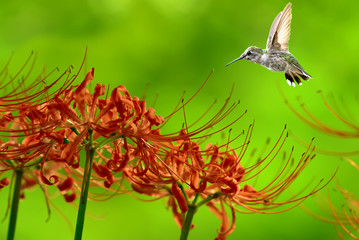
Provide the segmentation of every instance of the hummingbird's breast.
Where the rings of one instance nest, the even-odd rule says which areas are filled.
[[[260,60],[261,60],[260,64],[270,70],[276,72],[286,72],[288,69],[288,64],[286,60],[281,55],[281,53],[277,52],[267,52],[262,55]]]

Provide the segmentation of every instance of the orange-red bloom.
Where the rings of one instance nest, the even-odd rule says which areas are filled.
[[[136,97],[132,97],[123,85],[115,88],[109,98],[104,98],[106,87],[100,84],[96,85],[93,94],[86,87],[94,78],[94,69],[91,70],[79,85],[67,86],[52,96],[47,96],[45,102],[33,104],[31,101],[21,102],[14,107],[18,113],[15,117],[12,112],[5,112],[0,120],[3,136],[9,139],[0,145],[0,158],[2,162],[1,172],[21,167],[39,167],[40,171],[34,171],[40,178],[41,182],[47,185],[56,184],[58,188],[64,195],[67,201],[74,199],[76,189],[83,173],[81,166],[80,152],[89,144],[89,130],[93,131],[93,138],[96,151],[95,161],[93,165],[93,184],[98,185],[102,182],[104,187],[109,188],[115,181],[115,174],[122,171],[130,161],[136,160],[146,168],[151,165],[151,160],[155,159],[158,152],[157,148],[162,144],[167,145],[172,139],[165,141],[166,137],[160,137],[160,130],[153,128],[164,122],[163,116],[156,116],[154,108],[147,108],[146,102]]]
[[[200,146],[200,141],[227,128],[236,122],[243,114],[219,130],[213,128],[233,111],[237,104],[228,107],[229,98],[218,112],[203,125],[195,129],[184,120],[184,128],[177,132],[169,134],[161,134],[160,129],[166,118],[156,115],[154,109],[147,106],[145,101],[131,95],[124,86],[117,86],[109,96],[105,98],[106,86],[97,83],[92,93],[87,87],[94,78],[93,68],[79,85],[67,85],[51,95],[47,95],[40,101],[15,101],[9,111],[3,111],[0,121],[2,135],[8,140],[0,143],[1,172],[23,167],[25,173],[23,179],[27,187],[36,184],[48,186],[55,185],[67,202],[73,202],[84,174],[83,163],[80,157],[82,151],[94,150],[91,184],[111,190],[113,185],[128,181],[134,191],[156,198],[168,197],[168,203],[179,226],[183,228],[185,216],[190,211],[205,204],[222,221],[217,239],[225,239],[235,228],[235,211],[250,213],[278,213],[292,208],[323,187],[316,187],[306,195],[285,201],[278,201],[278,197],[289,187],[308,163],[314,157],[311,145],[295,166],[291,165],[293,149],[282,167],[270,181],[255,183],[259,175],[266,171],[282,149],[286,139],[285,129],[268,154],[260,157],[256,163],[245,162],[253,127],[250,126],[241,146],[230,147],[233,139],[222,145],[209,144],[204,148]],[[175,110],[173,114],[181,110],[185,113],[187,102]],[[273,211],[272,209],[282,205],[288,206],[284,209]],[[230,217],[227,213],[226,206],[230,208]]]
[[[252,128],[251,126],[242,146],[238,147],[239,154],[227,145],[219,146],[209,144],[203,151],[198,144],[187,137],[174,143],[163,153],[154,159],[158,162],[158,166],[151,168],[146,172],[142,171],[139,175],[137,169],[129,165],[124,169],[124,173],[131,183],[134,190],[139,193],[160,198],[167,196],[169,205],[179,226],[183,227],[185,214],[190,206],[199,206],[206,204],[222,222],[221,228],[217,239],[225,239],[234,229],[235,211],[250,213],[276,213],[288,210],[296,206],[309,196],[318,191],[324,186],[316,187],[306,195],[281,202],[276,199],[287,189],[314,156],[311,147],[304,153],[296,166],[290,166],[293,150],[282,168],[272,180],[268,181],[264,187],[258,188],[251,185],[249,180],[255,180],[260,174],[266,170],[278,154],[284,144],[286,137],[282,135],[268,155],[263,157],[255,164],[245,167],[245,156],[251,135]],[[227,215],[224,204],[228,205],[232,213],[232,224]],[[269,211],[281,205],[287,205],[293,203],[286,208],[276,211]],[[185,132],[180,133],[185,136]]]

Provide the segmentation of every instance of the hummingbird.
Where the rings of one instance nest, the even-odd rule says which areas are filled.
[[[250,61],[261,65],[274,72],[284,72],[287,83],[291,86],[295,87],[295,81],[298,85],[302,85],[301,78],[304,80],[308,80],[312,78],[302,67],[294,56],[289,52],[288,43],[290,36],[290,26],[292,17],[291,8],[291,3],[288,3],[282,12],[277,15],[272,24],[267,41],[266,48],[265,50],[255,46],[248,47],[240,57],[232,61],[224,66],[227,66],[241,59],[246,59]]]

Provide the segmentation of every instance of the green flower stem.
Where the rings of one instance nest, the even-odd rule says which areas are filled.
[[[78,209],[77,224],[76,222],[75,240],[79,240],[82,239],[83,228],[84,224],[86,208],[90,181],[92,166],[95,152],[95,148],[93,145],[93,133],[92,129],[89,129],[89,139],[90,137],[89,143],[86,147],[86,162],[83,180],[82,184],[80,200]]]
[[[199,207],[209,202],[214,199],[219,197],[219,196],[217,193],[212,196],[210,196],[203,200],[199,203],[198,203],[197,207]]]
[[[198,208],[203,205],[209,202],[214,199],[219,197],[222,194],[220,193],[216,193],[211,196],[208,197],[197,204],[198,205],[195,204],[199,196],[199,194],[197,193],[192,203],[188,205],[188,210],[185,216],[184,225],[182,226],[180,240],[187,240],[194,215]],[[179,185],[180,187],[182,186],[180,185]]]
[[[8,232],[7,240],[12,240],[14,239],[15,231],[17,216],[18,209],[20,196],[21,189],[21,185],[23,173],[23,169],[20,168],[15,170],[16,177],[15,180],[15,185],[12,200],[10,218]]]
[[[193,217],[198,207],[196,205],[192,205],[192,204],[188,206],[188,210],[185,217],[184,225],[182,227],[181,233],[180,240],[187,240],[189,234],[190,228],[192,224]]]
[[[110,135],[110,138],[106,138],[96,144],[97,149],[98,148],[101,148],[103,146],[116,140],[117,139],[121,138],[124,136],[120,135],[113,134],[113,136]]]

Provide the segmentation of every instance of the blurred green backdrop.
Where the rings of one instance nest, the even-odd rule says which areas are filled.
[[[344,98],[348,106],[354,104],[359,84],[357,77],[359,49],[359,18],[357,1],[292,1],[293,14],[290,49],[313,79],[296,88],[288,87],[283,74],[273,73],[258,65],[245,61],[236,63],[225,68],[225,64],[238,57],[250,44],[265,48],[266,39],[273,19],[286,5],[288,1],[184,0],[65,0],[56,2],[41,0],[26,1],[15,0],[0,2],[0,63],[2,67],[13,53],[10,72],[16,72],[33,49],[38,54],[33,77],[45,66],[49,70],[58,67],[63,71],[72,63],[77,70],[82,61],[86,47],[88,48],[85,70],[95,67],[95,81],[116,86],[123,83],[133,95],[141,96],[148,82],[147,99],[151,103],[157,93],[156,114],[167,116],[185,91],[187,99],[198,89],[213,68],[214,73],[194,102],[186,109],[188,118],[193,119],[200,117],[199,110],[206,109],[216,98],[221,104],[225,101],[234,82],[233,101],[241,100],[240,110],[234,112],[232,118],[248,109],[248,113],[237,123],[238,131],[245,129],[255,119],[252,148],[261,148],[269,137],[275,141],[286,123],[292,133],[308,143],[315,136],[315,144],[320,148],[341,151],[357,150],[358,142],[354,140],[339,140],[313,130],[298,119],[288,108],[279,92],[283,92],[298,109],[297,96],[321,119],[335,123],[326,110],[317,91],[322,90],[325,95],[331,94]],[[88,211],[96,217],[89,216],[85,222],[84,239],[178,239],[180,232],[164,202],[140,202],[128,196],[121,195],[106,202],[89,202]],[[275,215],[237,215],[236,231],[227,239],[336,239],[337,235],[332,225],[321,222],[305,214],[299,207],[291,211]],[[43,195],[38,188],[26,194],[26,200],[21,202],[16,235],[17,239],[72,239],[77,209],[65,203],[61,196],[52,201],[70,221],[71,227],[53,207],[50,221],[46,223],[47,212]],[[349,190],[359,192],[353,181],[358,181],[357,171],[339,158],[319,154],[298,180],[305,184],[313,180],[328,179],[339,165],[337,177],[342,185]],[[201,208],[194,220],[195,228],[188,239],[214,239],[220,221],[206,208]],[[290,137],[285,147],[288,151],[296,144],[295,153],[297,160],[306,148]],[[4,215],[7,204],[8,188],[0,193],[0,214]],[[172,121],[167,131],[178,131],[184,121]],[[8,219],[0,223],[0,239],[5,239]],[[313,199],[308,199],[306,204],[315,210],[319,208]],[[332,189],[337,186],[332,182],[327,188]],[[83,70],[78,81],[85,75]],[[343,200],[339,196],[338,205]]]

